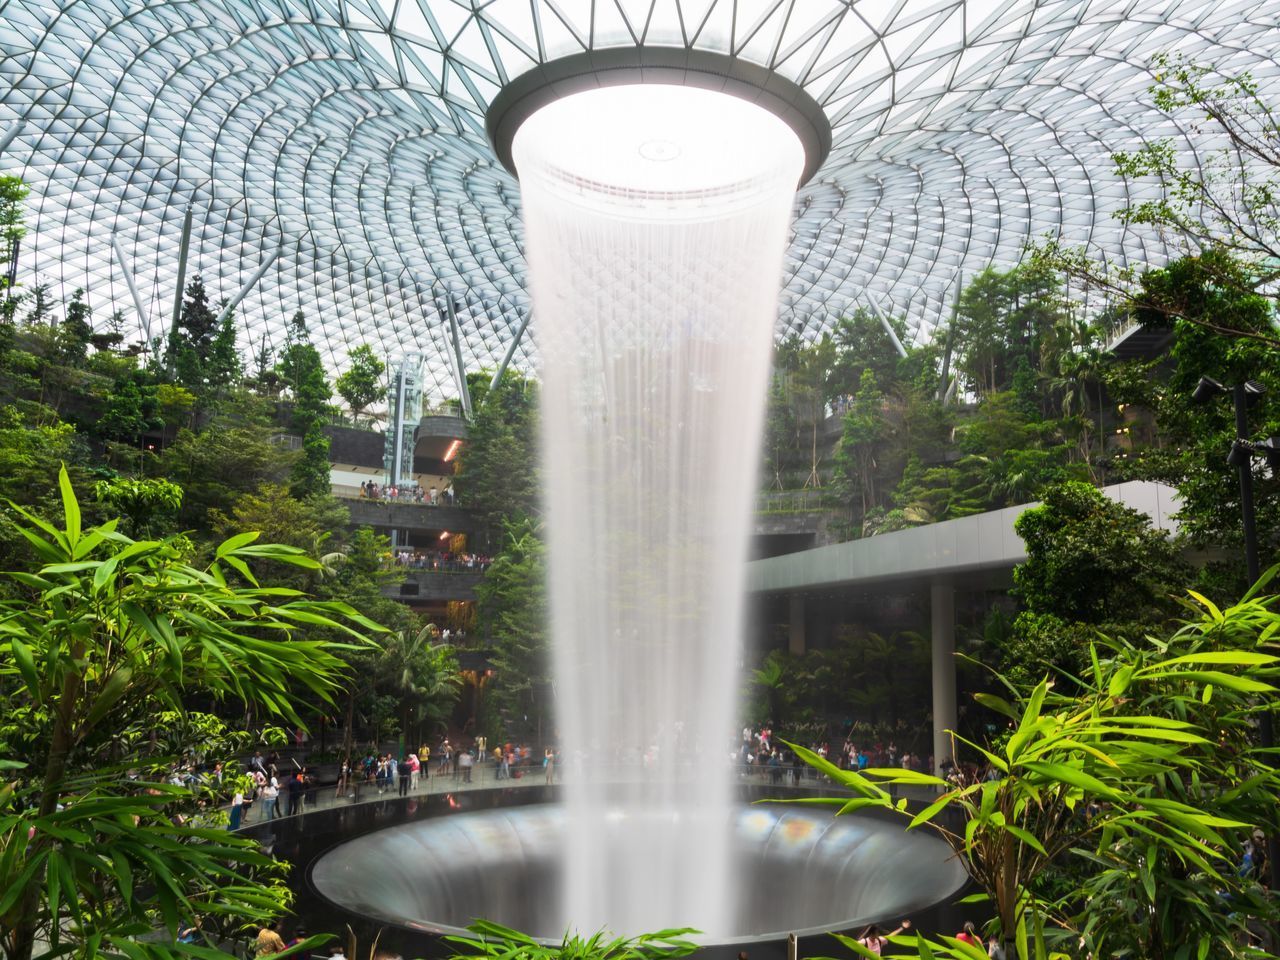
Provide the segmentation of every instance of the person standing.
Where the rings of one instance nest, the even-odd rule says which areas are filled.
[[[413,774],[408,760],[407,759],[396,767],[398,774],[398,796],[403,797],[408,795],[410,785]]]
[[[273,820],[279,817],[278,799],[279,795],[279,788],[277,779],[273,776],[260,792],[265,802],[265,808],[264,812],[266,820]]]
[[[288,815],[298,815],[302,813],[303,797],[306,785],[304,770],[298,770],[287,784],[288,800]]]
[[[892,932],[886,935],[881,934],[878,927],[873,925],[868,928],[857,942],[875,955],[882,955],[886,940],[895,936],[910,928],[911,924],[909,920],[904,920],[900,926]]]
[[[234,831],[240,829],[244,808],[244,795],[242,791],[238,789],[234,795],[231,803],[230,814],[229,830]]]
[[[554,777],[555,756],[552,748],[547,748],[544,752],[544,765],[545,783],[549,785],[553,783]]]
[[[272,920],[260,929],[255,942],[255,956],[264,957],[284,952],[286,946],[278,931],[278,921]]]
[[[459,752],[459,764],[462,776],[462,782],[467,783],[471,783],[472,770],[474,759],[470,750],[464,750]]]

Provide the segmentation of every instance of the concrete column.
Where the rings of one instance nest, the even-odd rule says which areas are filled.
[[[788,652],[793,655],[803,655],[806,651],[805,610],[804,596],[799,594],[792,594],[789,598],[789,617]]]
[[[932,692],[933,708],[933,739],[934,773],[942,762],[951,756],[952,750],[950,737],[944,731],[955,729],[957,725],[955,647],[955,606],[953,585],[947,582],[936,582],[931,585]]]

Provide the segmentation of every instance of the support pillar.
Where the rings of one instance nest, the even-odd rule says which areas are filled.
[[[806,651],[805,608],[804,596],[800,594],[792,594],[789,598],[789,618],[788,651],[791,655],[798,656],[803,655]]]
[[[176,334],[181,317],[190,239],[193,220],[193,209],[189,203],[185,210],[180,234],[175,294],[171,316],[169,337],[173,338]]]
[[[934,769],[929,772],[936,774],[943,761],[951,757],[952,751],[951,737],[945,732],[957,727],[955,647],[955,611],[954,588],[950,582],[935,582],[930,586],[931,602],[933,736]]]

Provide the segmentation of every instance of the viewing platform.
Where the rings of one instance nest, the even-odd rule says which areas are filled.
[[[484,568],[477,566],[473,568],[449,569],[407,569],[406,578],[402,583],[384,588],[383,592],[385,596],[412,604],[416,602],[471,601],[476,600],[475,587],[483,580]]]

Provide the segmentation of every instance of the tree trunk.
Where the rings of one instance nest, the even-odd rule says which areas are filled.
[[[38,817],[42,819],[54,813],[60,799],[72,743],[72,724],[81,684],[81,675],[73,670],[64,677],[42,785]],[[30,960],[38,932],[37,921],[41,893],[45,887],[45,871],[39,871],[27,885],[17,906],[18,921],[9,936],[9,943],[6,951],[10,960]],[[36,857],[53,841],[47,834],[38,831],[26,852],[29,859]],[[84,652],[83,644],[78,644],[71,651],[70,663],[74,663],[82,659]]]

